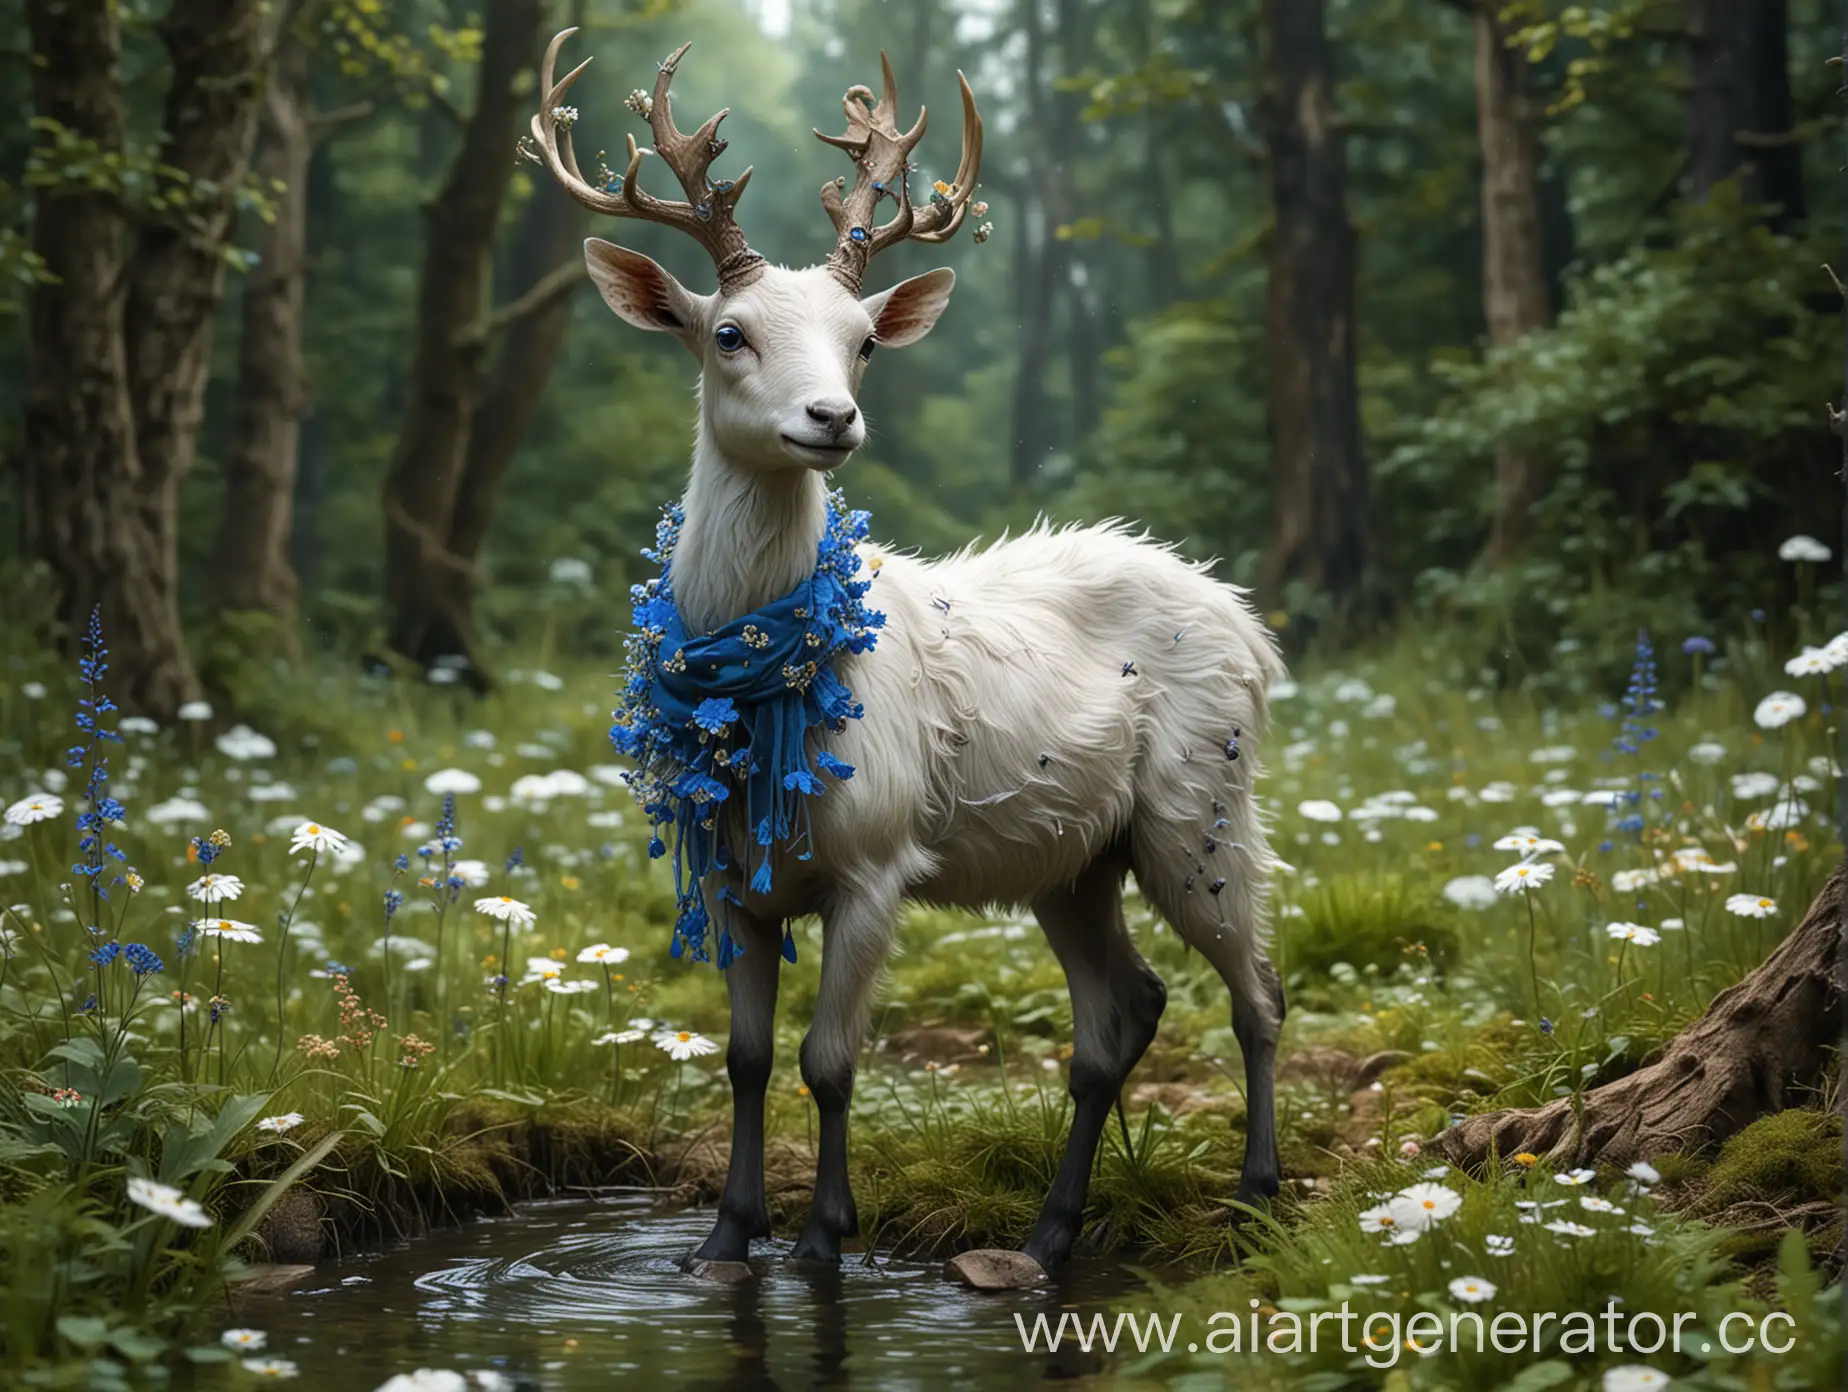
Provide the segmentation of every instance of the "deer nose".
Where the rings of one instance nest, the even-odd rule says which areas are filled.
[[[857,405],[849,400],[828,398],[811,401],[806,407],[806,414],[826,431],[831,439],[837,439],[851,427],[857,418]]]

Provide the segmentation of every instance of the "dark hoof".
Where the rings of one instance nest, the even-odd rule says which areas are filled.
[[[987,1291],[1021,1289],[1043,1284],[1048,1280],[1047,1273],[1040,1263],[1024,1252],[999,1249],[979,1249],[958,1255],[945,1264],[945,1277],[974,1289]]]
[[[785,1258],[784,1265],[793,1272],[804,1274],[824,1274],[838,1272],[842,1264],[839,1254],[832,1256],[807,1254],[798,1249]]]
[[[732,1285],[751,1279],[755,1274],[752,1268],[742,1261],[709,1260],[695,1256],[690,1256],[681,1264],[686,1273],[695,1277],[721,1284]]]

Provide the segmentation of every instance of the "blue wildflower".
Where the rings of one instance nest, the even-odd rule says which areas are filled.
[[[1540,1020],[1538,1027],[1541,1033],[1549,1036],[1554,1033],[1555,1026],[1551,1020],[1543,1016]]]
[[[526,865],[522,848],[515,846],[507,858],[505,864],[505,871],[510,874]]]
[[[409,858],[407,854],[399,854],[393,862],[395,871],[403,873],[409,870]]]
[[[723,734],[738,718],[737,710],[731,698],[706,698],[694,709],[691,718],[692,722],[697,728],[712,734]]]
[[[384,893],[383,900],[385,922],[389,924],[397,912],[403,905],[405,897],[403,893],[396,889],[389,889]]]
[[[93,965],[100,968],[107,967],[112,964],[122,955],[123,949],[121,944],[116,942],[110,942],[92,950],[89,954],[89,958]]]
[[[149,974],[161,972],[164,968],[161,960],[150,948],[138,943],[130,943],[124,950],[124,955],[130,968],[136,976],[144,977]]]
[[[1682,652],[1687,655],[1702,655],[1711,654],[1716,651],[1716,646],[1712,639],[1704,636],[1691,636],[1683,641],[1681,648]]]

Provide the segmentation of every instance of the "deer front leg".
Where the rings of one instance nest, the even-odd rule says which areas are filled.
[[[801,1073],[819,1112],[819,1145],[815,1185],[809,1219],[792,1254],[792,1260],[839,1263],[841,1238],[857,1235],[859,1227],[847,1169],[848,1111],[873,988],[890,948],[901,887],[894,875],[888,883],[845,890],[824,916],[824,956],[813,1022],[801,1048]]]
[[[765,1095],[773,1064],[775,1010],[781,965],[778,924],[734,911],[731,927],[744,949],[726,970],[731,1017],[726,1066],[733,1091],[734,1120],[729,1167],[713,1231],[688,1262],[691,1269],[719,1277],[743,1275],[736,1271],[707,1270],[711,1264],[744,1264],[751,1240],[770,1235],[763,1171]]]

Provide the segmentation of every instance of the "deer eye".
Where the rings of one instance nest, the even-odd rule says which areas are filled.
[[[863,362],[869,360],[873,353],[877,342],[873,337],[869,336],[860,347],[858,354],[859,359]]]
[[[715,334],[715,341],[720,351],[727,354],[734,353],[745,346],[746,342],[745,336],[737,326],[730,324],[720,325]]]

